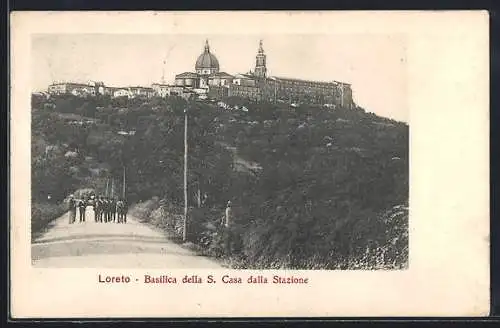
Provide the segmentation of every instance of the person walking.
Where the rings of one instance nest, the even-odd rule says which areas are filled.
[[[120,199],[119,198],[116,205],[117,219],[117,223],[123,223],[123,218],[124,206],[124,202]]]
[[[112,199],[108,197],[107,200],[107,219],[110,224],[112,221]]]
[[[95,223],[99,222],[99,218],[100,204],[99,204],[100,202],[99,197],[96,197],[94,200],[93,206],[94,212]]]
[[[86,204],[85,200],[81,199],[78,204],[79,210],[79,214],[80,214],[79,218],[79,222],[85,222],[85,218]]]
[[[112,198],[111,203],[111,214],[112,220],[115,224],[116,221],[117,207],[117,202],[116,198]]]
[[[108,197],[105,197],[104,200],[104,217],[105,217],[104,221],[107,223],[111,222],[110,221],[110,201]]]
[[[104,208],[104,200],[103,196],[100,196],[99,199],[99,204],[98,211],[99,209],[98,216],[98,220],[101,224],[103,222]]]
[[[69,197],[69,224],[73,224],[75,222],[76,218],[76,211],[77,205],[73,195],[71,194]]]
[[[106,223],[107,221],[107,202],[106,197],[104,197],[102,198],[101,209],[101,215],[103,219],[103,222]]]
[[[127,203],[125,199],[122,199],[123,204],[122,207],[122,223],[127,223],[128,204]]]

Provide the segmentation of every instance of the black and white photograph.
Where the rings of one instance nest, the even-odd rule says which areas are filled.
[[[487,315],[489,308],[489,45],[487,12],[255,11],[190,11],[74,12],[16,12],[11,15],[11,86],[10,155],[11,171],[10,264],[12,317],[18,318],[182,318],[442,316]]]
[[[409,131],[406,99],[406,61],[404,36],[390,35],[167,35],[50,34],[32,36],[33,88],[31,98],[32,193],[31,216],[33,265],[53,267],[109,266],[258,269],[399,270],[408,267]]]

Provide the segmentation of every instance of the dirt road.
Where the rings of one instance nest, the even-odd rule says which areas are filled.
[[[67,213],[55,221],[53,226],[44,234],[32,243],[31,252],[33,267],[80,268],[197,268],[204,269],[221,267],[218,263],[208,258],[194,254],[193,252],[178,245],[169,240],[162,233],[151,228],[140,222],[134,217],[128,216],[126,224],[108,223],[95,223],[93,209],[88,207],[86,213],[86,222],[79,223],[77,214],[77,221],[73,224],[69,224],[69,214]]]

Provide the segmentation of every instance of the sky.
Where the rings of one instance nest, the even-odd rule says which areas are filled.
[[[36,91],[47,90],[48,85],[55,81],[72,81],[77,82],[102,81],[109,86],[149,86],[162,81],[162,75],[166,83],[172,83],[176,74],[188,71],[194,71],[195,60],[203,52],[205,40],[209,40],[211,52],[219,59],[220,70],[231,74],[247,72],[254,69],[259,40],[262,40],[267,59],[268,75],[325,81],[340,81],[352,84],[354,101],[369,112],[408,123],[409,112],[407,102],[407,72],[406,43],[403,35],[367,34],[351,35],[313,35],[309,34],[263,35],[211,35],[195,34],[177,35],[81,34],[56,34],[34,35],[32,39],[32,89]]]

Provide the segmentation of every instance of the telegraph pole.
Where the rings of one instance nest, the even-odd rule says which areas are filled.
[[[187,134],[188,124],[188,118],[187,107],[184,111],[184,116],[185,121],[184,132],[184,211],[183,234],[183,241],[187,241],[187,227],[188,205],[188,201],[187,180],[187,173],[188,168],[187,164],[188,156],[188,145],[187,140],[188,132]]]
[[[275,79],[274,86],[274,103],[277,103],[277,83]]]
[[[165,84],[165,70],[166,58],[163,62],[162,72],[161,83],[164,84]]]
[[[123,179],[122,192],[122,196],[123,200],[125,200],[125,196],[126,184],[126,176],[125,165],[123,168]]]
[[[340,84],[341,98],[341,106],[343,109],[344,105],[344,85],[342,84]]]

